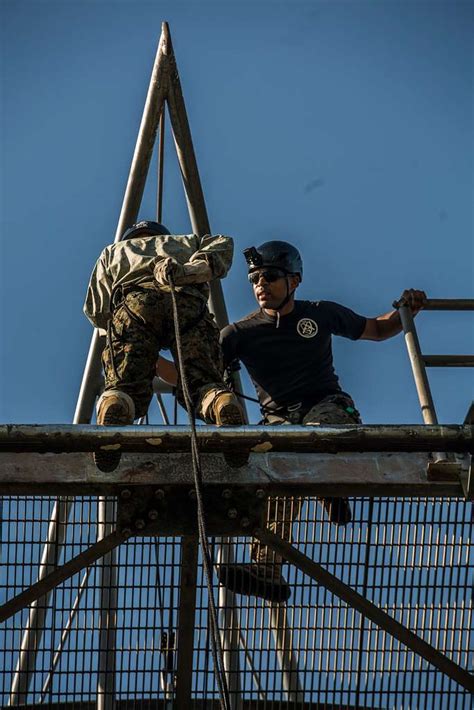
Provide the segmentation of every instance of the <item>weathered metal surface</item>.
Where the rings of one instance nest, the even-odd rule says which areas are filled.
[[[462,486],[450,470],[449,478],[433,481],[427,478],[428,455],[420,453],[390,454],[275,454],[251,455],[247,466],[237,469],[228,467],[222,456],[205,454],[201,456],[204,485],[235,488],[257,487],[269,494],[323,495],[327,494],[353,495],[462,496]],[[90,454],[82,453],[61,454],[11,453],[0,453],[0,491],[4,494],[61,494],[77,495],[117,493],[123,487],[150,485],[162,488],[169,494],[174,489],[194,487],[194,481],[190,454],[149,455],[143,454],[124,454],[118,468],[113,473],[102,473],[94,465]],[[468,467],[468,456],[464,461],[460,466]]]
[[[253,532],[256,538],[279,554],[333,593],[409,648],[469,691],[474,692],[474,676],[459,666],[385,612],[320,565],[316,563],[291,545],[264,528]]]
[[[253,426],[231,427],[197,426],[197,437],[200,451],[204,453],[222,453],[238,449],[260,454],[273,452],[317,453],[366,452],[400,452],[444,450],[458,453],[473,452],[474,446],[473,426],[469,425],[432,425],[350,425],[316,426]],[[0,451],[20,452],[35,451],[39,453],[93,451],[111,447],[126,452],[144,452],[160,454],[188,452],[191,446],[190,426],[142,426],[108,427],[92,425],[24,425],[8,424],[0,426]]]
[[[135,535],[180,535],[189,536],[198,534],[196,496],[194,487],[170,490],[169,485],[158,489],[154,486],[122,488],[119,498],[117,526],[124,534],[131,532]],[[267,498],[255,487],[227,488],[208,487],[204,493],[204,504],[206,512],[206,528],[208,535],[219,536],[239,536],[247,534],[249,530],[263,524]]]

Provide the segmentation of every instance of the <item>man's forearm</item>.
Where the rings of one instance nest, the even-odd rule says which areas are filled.
[[[401,321],[398,312],[395,310],[376,317],[367,319],[365,328],[360,339],[378,341],[382,341],[390,338],[401,332],[402,328]]]
[[[390,338],[400,333],[402,329],[401,319],[397,310],[394,310],[375,318],[375,329],[378,341],[382,341]]]
[[[402,325],[398,310],[393,310],[377,317],[367,319],[365,328],[361,336],[361,339],[380,341],[388,339],[396,335],[402,331]],[[412,313],[413,317],[422,309],[426,301],[426,292],[413,289],[408,289],[403,292],[400,301],[408,305]]]

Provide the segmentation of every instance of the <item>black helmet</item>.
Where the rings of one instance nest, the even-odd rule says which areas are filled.
[[[145,236],[150,236],[169,235],[170,233],[168,229],[162,224],[152,221],[140,221],[126,230],[122,237],[122,241],[128,239],[134,238],[142,235]]]
[[[286,274],[297,274],[301,282],[303,273],[303,266],[301,257],[299,251],[292,245],[284,241],[273,240],[264,243],[257,247],[251,247],[244,250],[243,253],[249,268],[249,273],[257,269],[264,267],[272,267],[280,269]]]

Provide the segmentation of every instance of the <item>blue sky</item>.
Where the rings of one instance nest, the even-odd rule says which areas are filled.
[[[255,308],[240,250],[271,238],[287,239],[301,248],[306,276],[298,292],[301,298],[334,300],[370,317],[386,311],[405,287],[417,287],[438,298],[472,297],[473,273],[473,4],[469,2],[238,2],[18,1],[2,0],[1,129],[0,422],[63,423],[71,422],[92,330],[81,310],[91,269],[102,248],[113,240],[162,21],[170,25],[212,229],[235,237],[235,265],[223,286],[232,321]],[[402,336],[382,344],[335,339],[335,365],[343,387],[353,395],[366,423],[422,421]],[[470,314],[425,313],[417,319],[424,353],[474,353],[473,320]],[[473,394],[471,370],[430,370],[436,405],[441,422],[462,422]],[[163,220],[178,234],[190,229],[172,143],[168,137]],[[139,217],[153,218],[156,177],[151,174]]]

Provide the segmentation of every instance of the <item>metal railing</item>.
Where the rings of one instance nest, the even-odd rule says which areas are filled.
[[[438,420],[425,367],[474,367],[474,355],[428,355],[422,353],[414,319],[410,309],[407,304],[402,301],[394,304],[398,309],[404,333],[407,348],[422,413],[424,424],[437,424]],[[423,310],[442,311],[474,311],[474,299],[427,299]]]
[[[303,511],[295,527],[294,547],[282,552],[298,565],[288,570],[293,595],[287,607],[268,604],[254,597],[236,597],[221,587],[219,601],[226,672],[233,709],[272,707],[415,707],[442,698],[440,707],[467,708],[471,608],[468,594],[474,561],[468,556],[470,529],[467,503],[461,500],[356,498],[353,522],[345,529],[329,524],[315,495],[327,493],[323,486],[333,487],[332,470],[339,474],[338,493],[355,492],[348,472],[356,466],[373,477],[357,491],[375,493],[401,491],[405,496],[426,494],[425,459],[416,453],[385,456],[339,459],[334,470],[333,454],[319,456],[320,480],[315,489],[306,488]],[[0,631],[0,702],[4,705],[88,708],[217,708],[218,697],[209,645],[208,596],[194,531],[143,531],[149,523],[140,519],[140,537],[118,526],[114,493],[124,480],[96,481],[82,453],[69,454],[66,468],[57,454],[30,455],[2,454],[3,486],[16,485],[29,494],[19,498],[13,488],[3,504],[0,593],[6,620]],[[200,236],[210,230],[168,27],[164,23],[116,234],[116,240],[137,217],[158,126],[161,120],[157,216],[162,214],[164,107],[167,103],[193,229]],[[100,359],[103,342],[97,332],[92,339],[74,419],[74,434],[62,432],[70,442],[91,435],[87,428],[101,384]],[[215,562],[249,561],[248,538],[222,537],[236,532],[221,524],[226,516],[215,516],[213,534]],[[224,450],[226,437],[238,436],[246,447],[269,445],[287,452],[289,439],[283,430],[254,432],[245,428],[219,436],[217,450]],[[441,436],[444,447],[463,452],[472,450],[472,430],[458,428],[418,432],[418,453],[422,437]],[[48,432],[9,429],[3,437],[4,451],[26,451],[11,446],[15,436],[43,451]],[[278,464],[248,466],[249,484],[278,480]],[[321,451],[321,437],[293,429],[295,451]],[[137,457],[127,469],[125,453],[121,474],[133,481],[150,474],[150,463]],[[220,327],[228,321],[220,284],[213,282],[210,301]],[[290,492],[284,483],[281,492],[294,495],[312,467],[303,454],[285,463],[299,469],[300,480]],[[460,496],[458,481],[440,479],[429,492]],[[166,463],[187,476],[190,462],[170,456]],[[47,496],[68,482],[77,498]],[[176,430],[169,438],[179,451],[188,434]],[[370,429],[355,431],[350,447],[370,438]],[[212,477],[223,465],[212,453],[206,461]],[[342,449],[341,433],[333,433],[323,446]],[[36,589],[33,605],[21,610],[21,595]],[[141,436],[124,430],[118,436],[132,435],[131,451]],[[84,492],[101,493],[101,500],[84,496]],[[165,425],[170,420],[159,398]],[[339,598],[352,600],[356,608],[346,606]],[[90,441],[75,451],[91,451]],[[431,356],[431,364],[441,364],[440,356]],[[396,448],[393,435],[385,450]],[[373,451],[381,451],[380,435]],[[38,490],[34,475],[45,486]]]

